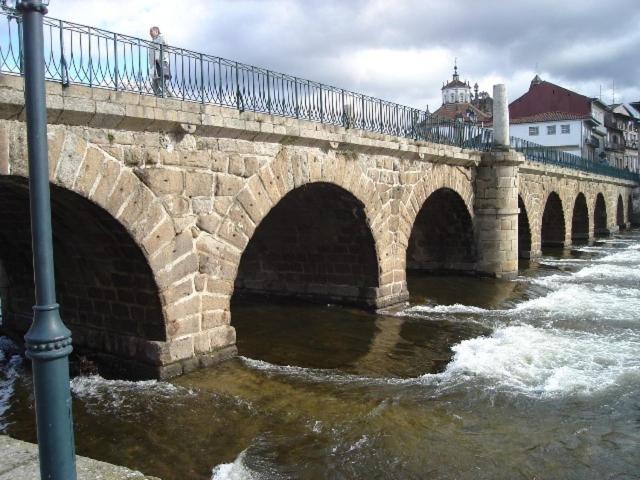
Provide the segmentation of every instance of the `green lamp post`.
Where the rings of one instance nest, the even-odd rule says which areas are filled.
[[[50,196],[48,168],[47,121],[45,87],[43,25],[43,18],[46,13],[49,0],[17,0],[16,9],[22,14],[25,97],[29,169],[29,181],[35,297],[34,316],[33,323],[25,336],[26,354],[32,361],[41,479],[55,480],[76,480],[75,456],[69,375],[69,355],[72,351],[71,334],[60,318],[55,289]]]

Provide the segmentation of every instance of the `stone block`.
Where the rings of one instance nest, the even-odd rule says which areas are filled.
[[[182,193],[184,189],[184,178],[183,171],[164,168],[157,168],[147,168],[136,170],[136,173],[147,186],[156,194],[171,194]]]
[[[195,315],[199,315],[200,311],[200,295],[193,295],[191,296],[172,304],[170,304],[164,307],[164,316],[169,324],[176,321]],[[199,331],[200,329],[199,321],[198,319],[197,329],[193,331]],[[178,334],[175,331],[170,333],[171,335]],[[194,333],[192,332],[184,332],[181,334],[188,333]]]
[[[225,295],[216,296],[210,295],[202,295],[202,312],[214,310],[229,310],[230,306],[230,297]]]
[[[175,362],[176,361],[193,357],[194,353],[193,336],[187,336],[182,338],[177,339],[167,342],[168,350],[167,355],[163,359],[165,363]]]
[[[230,321],[230,313],[225,310],[217,310],[215,311],[208,311],[203,313],[202,318],[202,330],[205,331],[226,325],[229,325]]]
[[[161,301],[164,306],[168,306],[183,301],[194,293],[194,287],[192,278],[187,278],[187,279],[177,284],[171,286],[161,291],[160,296]]]
[[[216,183],[215,196],[233,196],[237,195],[239,191],[243,188],[244,184],[244,180],[236,176],[229,175],[225,174],[217,174]]]
[[[218,214],[214,213],[203,215],[199,215],[198,219],[196,224],[198,228],[204,231],[212,234],[216,232],[221,222],[221,218]]]
[[[93,201],[100,205],[105,205],[108,198],[115,184],[115,179],[117,179],[120,173],[121,169],[120,165],[116,162],[107,160],[102,163],[100,174],[97,185],[94,187],[90,197]]]
[[[185,174],[185,194],[190,197],[211,197],[214,192],[214,174],[207,172],[197,172],[187,171]]]
[[[231,245],[237,248],[238,250],[243,251],[246,246],[248,242],[248,237],[241,232],[233,222],[228,219],[222,222],[222,224],[218,232],[218,236],[222,239],[226,241]]]
[[[211,158],[211,170],[215,172],[227,173],[229,169],[229,155],[223,152],[217,151],[210,152]]]
[[[212,213],[213,207],[213,200],[211,196],[204,196],[200,197],[192,197],[192,209],[193,213],[199,216],[208,215]]]
[[[211,342],[211,348],[214,349],[221,348],[232,345],[235,345],[236,341],[236,333],[234,328],[230,326],[221,326],[207,330],[210,336]]]
[[[141,244],[148,256],[152,256],[156,252],[175,237],[175,230],[172,221],[167,217],[166,217],[157,223],[149,223],[149,225],[145,227],[145,230],[152,230],[147,236],[143,237]]]
[[[183,257],[190,252],[193,252],[193,238],[190,232],[182,232],[174,238],[166,245],[150,256],[149,263],[154,271],[163,269],[170,265],[175,263],[179,259]]]
[[[61,150],[56,169],[56,180],[62,185],[68,188],[72,187],[84,158],[87,145],[83,139],[71,134],[67,135]]]
[[[63,110],[58,120],[59,122],[71,125],[88,125],[96,114],[96,107],[95,103],[91,98],[85,97],[71,97],[66,95],[62,97],[63,101]]]
[[[228,170],[229,174],[237,176],[244,176],[245,172],[245,163],[243,158],[237,153],[233,153],[229,155],[229,159]]]
[[[167,287],[182,280],[187,276],[197,273],[199,264],[197,255],[194,253],[183,258],[175,264],[168,270],[158,273],[156,278],[158,287],[162,289]]]

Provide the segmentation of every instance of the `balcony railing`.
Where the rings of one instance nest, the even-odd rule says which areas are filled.
[[[67,85],[72,84],[137,93],[143,95],[165,95],[185,101],[219,105],[238,109],[335,125],[477,150],[489,150],[493,144],[493,131],[476,124],[438,119],[424,111],[351,91],[241,63],[176,47],[163,45],[97,28],[46,17],[44,22],[45,50],[45,74],[47,79]],[[0,73],[23,75],[21,21],[18,12],[8,10],[0,12]],[[522,148],[524,140],[512,139],[512,144],[532,160],[601,173],[602,169],[582,158],[557,157],[555,150],[540,146]],[[167,60],[171,76],[156,75],[154,63],[155,58]],[[629,172],[612,168],[605,174],[629,179]]]

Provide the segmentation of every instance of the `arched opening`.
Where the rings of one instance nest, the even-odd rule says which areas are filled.
[[[124,366],[127,359],[144,364],[148,360],[144,351],[137,349],[135,339],[162,341],[166,339],[166,331],[157,287],[151,270],[142,252],[122,225],[108,213],[88,200],[63,188],[51,186],[51,195],[54,257],[57,294],[63,320],[72,331],[74,343],[81,350],[125,359]],[[19,177],[0,177],[0,262],[4,267],[5,275],[3,328],[16,334],[24,334],[30,325],[34,298],[28,184],[26,179]],[[131,376],[147,376],[141,368],[140,372],[127,372]],[[111,372],[118,367],[115,361],[110,367]]]
[[[365,306],[374,306],[378,281],[378,266],[374,240],[368,224],[363,204],[348,191],[329,183],[312,183],[298,188],[288,193],[268,214],[259,225],[242,256],[235,282],[235,295],[252,293],[326,301]]]
[[[577,196],[574,205],[572,217],[572,230],[571,234],[572,238],[572,242],[577,242],[589,240],[589,224],[588,209],[585,195],[580,192]]]
[[[632,225],[633,213],[633,206],[632,195],[628,195],[627,212],[627,221],[629,225]]]
[[[548,198],[544,210],[542,219],[541,242],[541,247],[564,247],[566,235],[565,228],[565,222],[561,199],[557,193],[551,192]]]
[[[597,237],[606,236],[610,234],[609,230],[607,226],[607,216],[606,205],[604,197],[601,192],[597,194],[594,212],[594,235]]]
[[[619,195],[617,202],[616,223],[618,227],[622,230],[626,228],[626,225],[624,211],[624,205],[622,195]]]
[[[446,188],[442,188],[432,193],[425,202],[416,218],[409,241],[406,259],[407,269],[425,271],[448,271],[469,272],[474,270],[476,258],[472,220],[466,205],[461,196],[453,190]]]
[[[521,196],[518,196],[518,206],[519,210],[518,217],[518,257],[522,259],[527,259],[531,258],[531,235],[528,214]]]

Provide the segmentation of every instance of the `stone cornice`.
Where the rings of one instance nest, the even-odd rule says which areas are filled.
[[[345,149],[363,153],[399,156],[403,158],[470,167],[479,164],[481,153],[457,147],[412,140],[407,138],[271,115],[245,111],[241,112],[232,108],[126,92],[72,85],[66,88],[55,82],[46,82],[48,123],[97,128],[142,131],[184,131],[195,132],[203,136],[216,136],[236,139],[262,141],[292,145],[315,146],[327,149]],[[0,119],[24,121],[23,79],[19,76],[0,75]]]

